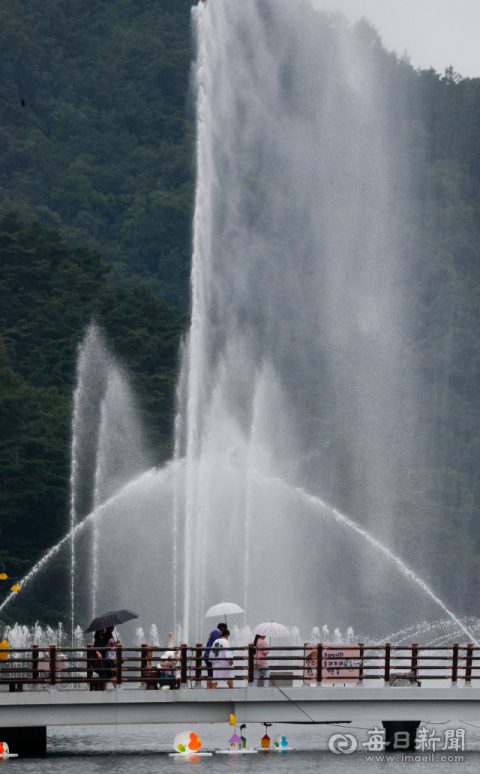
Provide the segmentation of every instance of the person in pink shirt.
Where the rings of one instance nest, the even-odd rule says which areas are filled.
[[[256,634],[254,642],[255,649],[254,658],[254,676],[253,687],[258,687],[258,679],[263,677],[263,687],[269,687],[269,669],[267,660],[267,656],[270,650],[266,642],[264,635]]]

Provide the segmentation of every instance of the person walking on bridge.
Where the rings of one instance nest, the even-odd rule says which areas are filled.
[[[214,642],[210,651],[210,655],[213,666],[213,679],[212,688],[216,690],[218,682],[222,681],[226,681],[229,688],[233,688],[234,668],[233,654],[229,647],[228,639],[230,634],[229,629],[224,629],[221,637]]]
[[[106,658],[105,637],[105,630],[97,630],[94,635],[94,650],[95,658],[91,666],[98,676],[100,682],[91,683],[91,689],[97,691],[106,690],[106,683],[104,680],[104,659]]]
[[[114,688],[116,684],[116,647],[121,645],[120,640],[115,640],[114,633],[114,625],[106,628],[105,637],[105,644],[107,647],[105,657],[105,679],[112,682]]]
[[[219,623],[216,628],[210,634],[207,643],[207,648],[204,655],[207,668],[207,689],[213,689],[213,666],[211,658],[211,652],[210,650],[214,642],[222,636],[222,634],[227,628],[226,623]]]
[[[269,687],[269,672],[267,656],[270,650],[263,635],[261,634],[257,634],[253,643],[255,647],[254,658],[254,676],[253,687],[258,687],[258,681],[260,677],[263,677],[263,687]]]

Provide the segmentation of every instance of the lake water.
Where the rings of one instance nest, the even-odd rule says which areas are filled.
[[[222,755],[193,759],[173,759],[168,757],[175,734],[188,728],[196,732],[202,741],[202,751],[225,749],[232,730],[229,726],[216,724],[184,726],[174,725],[71,727],[50,728],[48,732],[48,757],[41,759],[13,759],[2,761],[0,765],[27,774],[116,774],[162,774],[193,766],[198,774],[202,772],[225,774],[232,772],[252,772],[260,774],[300,772],[304,774],[317,773],[384,771],[391,769],[396,772],[408,767],[408,772],[480,772],[480,724],[441,723],[425,724],[429,734],[438,737],[437,748],[445,747],[446,730],[455,735],[460,727],[465,729],[466,751],[440,750],[406,754],[424,756],[424,760],[412,761],[402,760],[401,753],[394,753],[395,761],[381,760],[385,753],[375,753],[361,746],[375,724],[356,724],[307,727],[299,725],[275,725],[268,731],[271,739],[278,733],[284,733],[295,750],[281,754],[271,752],[240,756]],[[328,740],[335,733],[353,734],[358,740],[358,749],[352,754],[334,754],[328,750]],[[246,730],[247,746],[258,747],[264,732],[263,726],[251,723]],[[451,756],[463,756],[463,761],[452,761]],[[373,761],[366,758],[378,755]],[[440,760],[442,756],[447,756],[447,760]]]

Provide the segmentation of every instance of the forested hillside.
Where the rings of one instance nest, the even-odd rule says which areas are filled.
[[[461,80],[450,70],[442,78],[431,72],[417,74],[418,90],[418,113],[421,119],[424,155],[417,170],[414,204],[416,225],[415,240],[409,249],[413,251],[415,272],[413,291],[417,302],[412,329],[412,348],[417,363],[421,414],[419,419],[426,433],[421,447],[422,467],[410,472],[406,485],[407,508],[423,528],[420,545],[432,567],[432,577],[435,587],[441,589],[457,610],[477,613],[480,588],[480,179],[480,79]],[[428,535],[434,535],[442,547],[441,554],[434,556],[436,543]]]
[[[418,566],[425,568],[431,583],[458,612],[478,613],[477,601],[480,590],[480,146],[480,79],[463,79],[450,67],[445,73],[402,71],[408,85],[399,91],[404,97],[411,147],[410,231],[405,237],[405,254],[411,267],[411,326],[407,357],[411,360],[416,373],[418,414],[415,418],[417,429],[418,464],[416,468],[406,471],[404,480],[400,482],[399,523],[403,512],[415,527],[396,537],[405,556],[418,557]]]
[[[88,321],[95,316],[131,372],[149,430],[149,442],[156,460],[166,459],[171,447],[173,400],[179,339],[186,326],[194,175],[194,124],[189,88],[192,53],[189,0],[0,0],[0,217],[0,426],[0,560],[21,573],[67,530],[69,443],[75,352]],[[454,72],[415,71],[408,63],[385,51],[376,32],[363,22],[364,43],[373,48],[396,95],[390,120],[401,123],[411,159],[408,196],[398,200],[407,220],[403,249],[411,270],[411,327],[405,355],[414,366],[421,403],[418,425],[419,466],[406,472],[398,508],[418,525],[415,534],[397,534],[397,549],[411,557],[414,543],[421,546],[432,584],[460,611],[476,610],[480,581],[480,79],[463,79]],[[329,452],[332,471],[329,495],[341,508],[353,500],[333,447]],[[433,529],[446,547],[440,558],[433,555],[439,545],[428,540]],[[314,406],[305,414],[314,427]],[[56,620],[46,607],[43,620]]]
[[[188,102],[189,75],[191,59],[190,0],[45,0],[0,0],[0,216],[14,210],[25,220],[38,219],[49,227],[58,228],[69,242],[100,248],[104,261],[114,265],[108,281],[129,286],[147,281],[153,292],[184,311],[188,308],[188,283],[193,180],[192,117]]]

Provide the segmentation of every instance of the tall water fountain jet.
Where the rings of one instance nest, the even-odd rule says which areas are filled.
[[[121,368],[107,355],[105,365],[107,371],[105,392],[101,402],[99,432],[97,446],[94,488],[94,509],[103,503],[135,475],[146,467],[146,456],[142,441],[141,422],[135,400],[127,379]],[[92,588],[92,617],[95,617],[97,595],[100,579],[99,559],[101,532],[96,522],[93,527],[92,568],[93,583]],[[109,538],[103,534],[104,540]]]
[[[209,0],[193,9],[197,44],[196,75],[197,105],[197,178],[192,271],[192,321],[183,367],[185,416],[179,447],[186,459],[184,501],[183,634],[200,635],[199,602],[238,592],[249,566],[247,585],[253,591],[260,566],[273,580],[252,612],[273,614],[276,596],[283,599],[282,613],[303,615],[298,599],[306,588],[304,576],[322,582],[310,564],[314,560],[292,508],[271,494],[269,503],[250,478],[253,470],[299,482],[348,508],[388,543],[402,472],[414,459],[405,407],[412,399],[408,370],[400,363],[404,338],[404,278],[401,271],[400,225],[405,162],[400,135],[390,115],[390,94],[374,32],[365,25],[350,30],[344,21],[314,11],[308,2],[285,0]],[[366,551],[345,574],[355,574],[355,586],[366,582],[361,570]],[[260,416],[255,407],[262,373],[267,373]]]
[[[72,638],[80,609],[84,610],[87,603],[86,597],[90,596],[90,614],[95,615],[98,588],[101,582],[100,562],[100,541],[108,539],[106,535],[102,535],[97,521],[92,524],[91,542],[83,543],[82,579],[76,578],[78,544],[74,537],[77,524],[92,510],[96,509],[105,502],[126,483],[147,467],[147,458],[143,444],[140,417],[127,375],[109,349],[102,334],[97,325],[91,324],[79,349],[72,424],[70,496],[71,572],[71,616]],[[88,595],[85,580],[86,572],[90,579]],[[92,567],[86,570],[86,565],[90,560]]]
[[[76,376],[76,386],[74,391],[72,423],[71,448],[70,497],[70,619],[72,643],[75,624],[75,600],[76,546],[74,537],[78,519],[85,515],[81,512],[89,507],[89,494],[83,481],[90,458],[92,440],[97,434],[97,428],[91,424],[91,416],[98,402],[98,397],[104,386],[102,356],[104,348],[102,337],[95,325],[90,325],[78,352]]]

